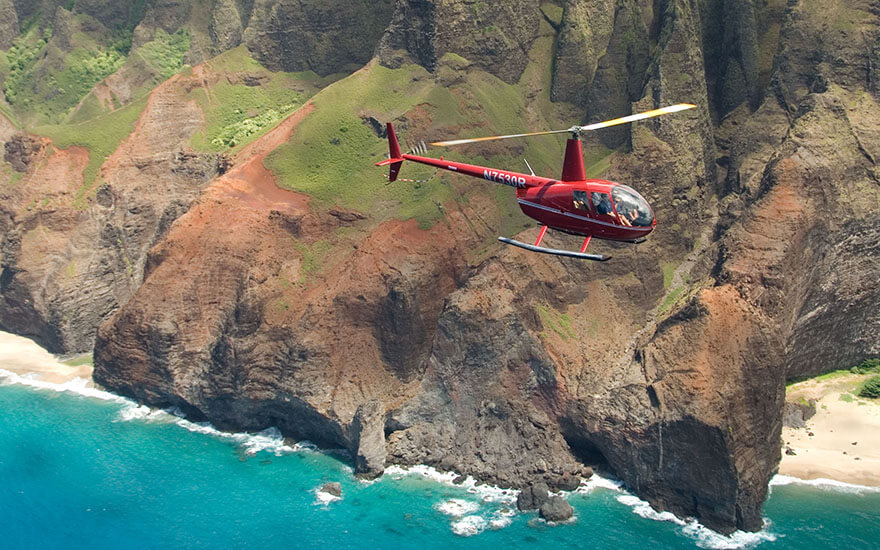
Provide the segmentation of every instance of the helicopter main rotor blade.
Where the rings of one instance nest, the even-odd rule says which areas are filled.
[[[623,124],[689,109],[697,107],[692,104],[682,103],[615,119],[582,126],[574,126],[568,129],[562,130],[536,132],[475,138],[453,140],[429,143],[430,145],[443,147],[495,140],[545,135],[567,133],[577,134],[617,125]]]
[[[449,141],[433,142],[429,145],[443,147],[457,145],[494,140],[525,137],[543,135],[567,133],[571,130],[567,129],[566,130],[548,131],[537,132],[507,135],[493,136],[476,138],[453,140]]]
[[[636,114],[610,120],[582,126],[577,126],[573,128],[580,132],[590,131],[608,127],[632,122],[671,113],[682,111],[696,107],[697,105],[682,103]]]

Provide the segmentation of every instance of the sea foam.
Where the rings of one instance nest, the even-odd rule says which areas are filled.
[[[313,491],[316,497],[315,504],[318,505],[327,506],[333,502],[342,500],[342,497],[337,496],[327,492],[321,490],[320,486]]]
[[[250,456],[263,451],[273,453],[277,456],[305,450],[313,450],[317,447],[310,442],[304,441],[291,445],[287,443],[277,428],[271,427],[256,433],[238,432],[226,432],[219,430],[208,422],[194,422],[187,420],[178,409],[163,410],[141,405],[132,400],[92,386],[88,379],[76,378],[63,383],[53,383],[39,379],[37,374],[20,375],[0,368],[0,385],[18,384],[40,389],[58,392],[66,392],[123,405],[117,416],[117,421],[140,421],[173,423],[189,431],[229,441],[240,447]]]
[[[474,515],[469,515],[451,523],[453,533],[460,536],[472,536],[480,533],[486,529],[487,521],[482,517]]]
[[[627,494],[616,497],[617,501],[632,508],[633,513],[643,518],[658,521],[666,521],[674,523],[684,527],[687,523],[668,511],[659,512],[653,509],[649,503],[633,495]]]
[[[589,479],[581,482],[581,484],[574,492],[578,494],[588,494],[596,489],[600,488],[613,491],[621,491],[623,486],[621,481],[603,477],[601,475],[594,473]]]
[[[411,475],[418,475],[447,486],[458,487],[475,496],[485,503],[495,503],[510,504],[515,502],[519,491],[514,489],[506,489],[477,482],[472,476],[467,476],[462,483],[458,484],[452,482],[460,476],[455,472],[441,472],[431,466],[423,465],[418,465],[407,467],[393,465],[386,468],[384,474],[394,479],[399,479],[404,476]]]
[[[825,490],[856,494],[880,493],[880,487],[859,485],[823,478],[807,480],[785,475],[777,474],[770,481],[771,488],[775,486],[796,485],[803,485]]]
[[[682,534],[694,540],[696,546],[711,550],[734,550],[752,548],[764,542],[771,542],[776,540],[777,536],[768,530],[770,525],[765,519],[764,528],[758,532],[737,531],[729,535],[724,535],[710,529],[700,523],[694,518],[682,519],[669,512],[658,512],[645,501],[629,493],[616,497],[617,501],[632,508],[633,513],[648,520],[671,522],[681,527]]]
[[[301,451],[314,449],[314,445],[306,441],[290,445],[285,440],[278,428],[271,427],[255,433],[241,432],[227,432],[219,430],[208,422],[193,422],[183,418],[177,418],[175,424],[191,432],[207,435],[232,442],[244,450],[247,455],[254,455],[260,452],[269,452],[277,456]]]
[[[726,536],[709,529],[692,518],[682,530],[685,535],[695,540],[697,547],[713,550],[735,550],[755,547],[765,542],[774,542],[778,537],[769,531],[770,523],[765,520],[764,527],[761,531],[755,532],[736,531]]]
[[[133,403],[131,400],[91,386],[91,382],[86,379],[78,377],[62,383],[53,383],[40,379],[36,373],[21,375],[4,369],[0,369],[0,384],[4,385],[15,384],[23,385],[35,388],[58,392],[65,392],[72,393],[91,398],[118,403]]]
[[[453,498],[437,504],[433,507],[438,511],[444,514],[455,517],[461,517],[475,512],[480,508],[479,504],[475,502],[457,498]]]

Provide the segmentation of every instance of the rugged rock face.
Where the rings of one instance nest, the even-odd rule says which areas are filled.
[[[273,275],[292,269],[282,249],[257,252],[249,239],[283,235],[263,205],[247,214],[254,235],[222,242],[223,254],[187,255],[211,246],[217,214],[210,207],[230,180],[220,180],[152,254],[150,276],[132,301],[101,328],[96,349],[96,380],[154,404],[176,405],[223,425],[257,429],[275,423],[288,433],[352,449],[359,471],[378,472],[385,461],[453,468],[505,486],[541,480],[558,489],[588,462],[607,466],[653,505],[697,518],[719,531],[760,528],[767,483],[778,461],[785,377],[842,365],[876,351],[876,297],[861,286],[875,274],[876,261],[857,263],[858,251],[873,259],[876,225],[866,221],[876,205],[874,133],[858,121],[876,109],[875,97],[851,91],[872,81],[853,67],[812,76],[797,60],[815,32],[813,11],[789,10],[779,32],[783,38],[772,90],[761,104],[760,65],[755,65],[753,13],[744,6],[680,1],[655,4],[571,2],[565,5],[554,91],[558,96],[614,109],[641,110],[686,99],[702,106],[697,112],[644,124],[623,136],[633,153],[617,158],[610,171],[614,180],[652,182],[648,194],[669,230],[657,232],[646,252],[620,248],[611,266],[587,266],[507,250],[474,267],[447,245],[428,254],[425,241],[447,242],[466,249],[474,236],[452,232],[455,241],[383,225],[351,254],[339,254],[340,269],[300,293],[297,303],[273,303]],[[479,66],[466,41],[445,49],[443,41],[469,28],[470,20],[440,30],[435,24],[454,4],[401,2],[379,51],[385,63],[394,63],[400,49],[429,68],[445,53],[456,52]],[[287,195],[288,208],[274,207],[308,243],[310,229],[328,223],[330,216],[295,206],[300,199]],[[726,41],[737,48],[699,55],[719,21],[747,19]],[[664,290],[660,262],[685,258],[679,270],[690,275],[690,285]],[[846,325],[847,354],[824,353],[812,330],[828,327],[828,338],[840,338],[839,325]],[[196,266],[212,288],[177,283],[179,269]],[[567,62],[587,77],[582,96],[571,87]],[[606,34],[584,21],[603,17],[620,33]],[[845,281],[832,281],[833,266],[849,260]],[[497,75],[515,80],[518,70],[514,65],[492,68]],[[839,309],[822,297],[838,291]],[[716,132],[710,120],[730,112]],[[384,416],[384,441],[379,445],[378,419]],[[666,293],[671,306],[654,308]],[[194,313],[191,304],[215,303]],[[575,52],[584,47],[593,54],[579,58]],[[724,82],[746,82],[735,90]]]
[[[283,0],[255,0],[249,26],[244,32],[244,39],[253,55],[267,67],[292,71],[312,70],[322,75],[338,72],[363,65],[371,58],[375,45],[391,18],[392,2],[388,0],[365,2],[345,0],[329,3],[322,0],[293,1]]]
[[[232,48],[240,44],[242,39],[243,31],[242,16],[234,0],[219,0],[215,5],[210,28],[211,37],[217,50],[222,52]]]
[[[18,15],[12,0],[0,0],[0,48],[6,49],[11,46],[14,39],[19,34],[19,24]]]
[[[4,146],[5,151],[4,160],[10,164],[15,171],[23,173],[27,172],[32,162],[39,155],[45,144],[38,138],[22,134],[17,134],[7,141]]]
[[[439,59],[449,53],[463,57],[483,69],[510,83],[516,82],[526,66],[528,52],[538,33],[539,23],[542,17],[537,1],[508,0],[489,3],[474,3],[455,0],[402,0],[397,3],[393,18],[377,50],[379,60],[391,66],[399,66],[403,58],[408,57],[433,72]]]
[[[178,82],[171,81],[152,95],[133,134],[107,159],[98,175],[103,183],[94,190],[94,200],[84,205],[77,202],[78,193],[93,182],[83,182],[83,171],[89,159],[89,151],[76,147],[60,151],[49,143],[28,165],[28,185],[16,185],[2,190],[7,229],[4,233],[2,273],[0,277],[0,327],[30,336],[55,353],[85,352],[92,349],[96,327],[135,291],[143,277],[146,252],[198,195],[201,186],[217,174],[216,157],[179,154],[179,150],[201,124],[200,112],[177,98]],[[21,138],[7,142],[7,153],[21,150],[17,143],[34,143],[33,138]]]

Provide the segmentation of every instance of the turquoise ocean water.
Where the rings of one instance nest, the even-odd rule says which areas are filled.
[[[410,473],[394,467],[375,483],[358,482],[345,461],[305,446],[288,446],[271,430],[256,435],[220,433],[206,425],[192,424],[162,411],[151,411],[105,393],[79,389],[79,393],[24,385],[0,373],[0,548],[416,548],[420,550],[458,548],[790,548],[880,548],[880,492],[842,485],[811,486],[778,478],[765,508],[766,530],[727,538],[710,533],[695,522],[680,522],[668,514],[658,514],[610,480],[596,479],[569,498],[577,517],[572,523],[550,526],[530,514],[514,513],[513,495],[494,488],[448,483],[451,478],[423,468]],[[318,489],[329,480],[342,483],[343,497],[335,501]]]

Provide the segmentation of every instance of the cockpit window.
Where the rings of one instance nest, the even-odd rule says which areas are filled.
[[[603,215],[612,215],[612,208],[611,201],[608,194],[599,192],[591,192],[591,199],[593,206],[598,214]]]
[[[636,226],[651,226],[654,221],[653,215],[647,202],[640,195],[630,188],[620,185],[615,185],[612,191],[612,196],[619,220],[625,225]]]
[[[583,191],[573,190],[573,201],[575,208],[589,212],[589,205],[587,197],[587,192]]]

